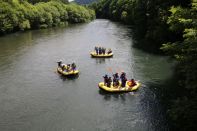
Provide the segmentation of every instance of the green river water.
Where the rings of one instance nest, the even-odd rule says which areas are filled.
[[[132,29],[124,25],[106,20],[96,20],[86,24],[72,25],[66,28],[55,28],[22,32],[15,33],[0,37],[0,131],[122,131],[148,131],[169,130],[162,104],[160,102],[158,95],[162,95],[158,91],[161,87],[160,85],[172,76],[172,62],[166,57],[149,54],[133,47],[133,42],[131,33]],[[127,78],[134,78],[143,84],[138,91],[132,93],[114,94],[109,94],[103,91],[98,88],[98,83],[104,80],[102,76],[106,74],[110,75],[118,71],[125,71],[127,74]],[[79,77],[70,79],[63,77],[56,72],[57,62],[60,59],[67,63],[75,62],[80,72]],[[114,53],[114,57],[109,59],[99,59],[91,58],[89,53],[93,50],[96,45],[112,49]],[[108,71],[112,68],[112,72]]]

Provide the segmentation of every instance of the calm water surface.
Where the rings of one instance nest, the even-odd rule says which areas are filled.
[[[132,30],[126,26],[106,20],[96,20],[90,23],[71,26],[64,28],[55,28],[43,30],[38,30],[16,33],[0,37],[0,131],[122,131],[149,131],[168,130],[168,125],[165,119],[165,113],[162,106],[157,98],[158,94],[157,91],[161,83],[170,78],[172,65],[166,57],[149,54],[132,47],[132,37],[130,33]],[[117,71],[125,71],[128,78],[134,77],[136,79],[141,81],[142,86],[137,92],[121,94],[108,94],[98,89],[98,83],[103,80],[102,77],[105,73],[109,75]],[[57,61],[60,59],[67,63],[75,62],[81,72],[78,78],[68,79],[56,73]],[[109,59],[94,59],[90,57],[89,52],[97,45],[113,49],[114,53],[114,57]]]

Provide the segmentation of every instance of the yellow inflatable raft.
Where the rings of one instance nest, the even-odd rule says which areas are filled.
[[[127,84],[129,83],[127,80],[126,85],[126,87],[122,87],[118,86],[119,87],[113,87],[113,84],[111,84],[111,87],[106,87],[108,86],[104,85],[104,82],[100,82],[98,86],[99,86],[99,88],[104,90],[108,92],[129,92],[137,90],[140,86],[141,84],[140,83],[136,81],[136,85],[132,87],[131,87]]]
[[[59,73],[65,76],[68,76],[75,75],[79,74],[79,70],[73,70],[75,71],[72,70],[68,72],[66,70],[62,71],[62,68],[58,67],[57,70]]]
[[[113,56],[113,53],[107,54],[101,54],[97,55],[96,52],[92,52],[89,54],[93,57],[102,58],[108,58]]]

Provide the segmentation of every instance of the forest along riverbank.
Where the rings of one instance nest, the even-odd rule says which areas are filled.
[[[1,8],[0,17],[0,35],[1,35],[18,31],[22,31],[32,29],[48,28],[58,26],[66,26],[69,24],[81,23],[88,22],[94,19],[95,19],[95,14],[94,10],[90,9],[90,8],[66,2],[56,1],[43,2],[35,1],[29,1],[29,2],[25,0],[23,1],[15,0],[11,0],[7,2],[3,1],[0,1],[0,10]]]

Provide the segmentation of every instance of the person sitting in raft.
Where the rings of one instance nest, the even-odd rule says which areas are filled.
[[[109,48],[107,53],[109,54],[112,53],[112,50],[110,49]]]
[[[66,65],[64,64],[62,64],[62,70],[63,72],[66,68]]]
[[[76,69],[76,64],[73,62],[71,65],[71,67],[73,71],[73,73]]]
[[[97,56],[98,54],[98,47],[96,45],[95,49]]]
[[[104,85],[107,85],[108,81],[108,75],[104,75],[106,76],[103,76],[104,80]]]
[[[136,81],[135,83],[134,79],[131,79],[128,83],[129,87],[132,87],[136,85]]]
[[[111,84],[112,80],[110,76],[109,79],[108,77],[107,87],[111,87]]]
[[[125,87],[126,85],[127,78],[126,77],[126,73],[122,72],[121,77],[120,75],[121,83],[121,87]]]
[[[65,64],[62,63],[62,61],[58,61],[60,62],[56,62],[58,63],[58,67],[62,69],[63,72],[65,68]]]
[[[66,66],[66,71],[69,72],[71,71],[71,66],[72,65],[68,64]]]

